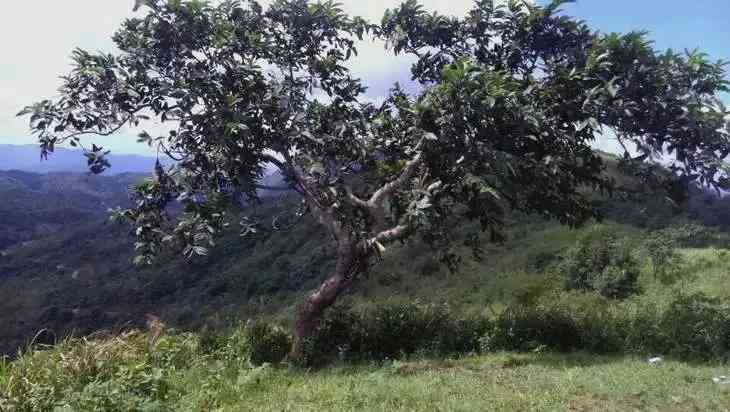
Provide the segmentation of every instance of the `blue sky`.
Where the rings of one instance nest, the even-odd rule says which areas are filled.
[[[17,119],[13,116],[24,105],[53,95],[59,83],[58,76],[67,71],[70,51],[77,46],[95,50],[113,51],[109,36],[124,18],[131,15],[132,0],[81,0],[67,1],[26,0],[13,2],[3,8],[3,15],[12,17],[0,23],[0,38],[4,39],[0,51],[0,143],[31,144],[36,142],[27,134],[25,119]],[[576,3],[563,6],[566,13],[586,20],[590,26],[603,32],[639,30],[648,30],[657,47],[678,49],[700,47],[714,58],[730,60],[730,0],[581,0]],[[385,57],[381,43],[364,47],[359,58],[352,63],[353,71],[370,86],[369,97],[379,99],[393,82],[407,78],[409,70],[409,59]],[[385,9],[397,5],[400,0],[340,0],[347,12],[371,19],[379,19]],[[135,142],[135,132],[130,131],[98,142],[118,153],[150,153],[148,148]],[[453,15],[462,15],[470,8],[471,0],[421,0],[427,9]]]
[[[624,32],[634,30],[650,30],[650,37],[656,41],[656,46],[661,49],[672,48],[679,50],[699,47],[715,58],[730,60],[730,0],[581,0],[563,7],[566,13],[586,20],[590,26],[605,32],[615,31]]]

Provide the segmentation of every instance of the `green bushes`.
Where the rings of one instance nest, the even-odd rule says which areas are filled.
[[[102,410],[107,411],[160,410],[151,399],[164,399],[170,396],[177,396],[171,383],[175,381],[177,372],[214,360],[243,369],[256,365],[282,362],[291,346],[289,336],[282,328],[261,322],[253,322],[226,335],[207,333],[201,335],[131,331],[116,335],[85,339],[69,338],[56,346],[38,350],[30,350],[11,363],[0,363],[0,411],[10,404],[17,411],[52,410]]]
[[[503,311],[494,319],[483,317],[465,318],[454,315],[446,306],[413,303],[383,306],[366,312],[357,312],[341,308],[331,311],[315,336],[308,343],[305,363],[310,366],[321,365],[336,358],[351,360],[396,358],[415,354],[448,355],[480,351],[511,350],[525,351],[546,350],[566,352],[580,350],[595,353],[632,353],[644,355],[661,354],[686,359],[727,359],[730,352],[730,308],[701,294],[689,295],[677,294],[663,311],[651,303],[618,303],[595,292],[552,292],[541,297],[531,304],[516,303]]]
[[[661,320],[659,329],[667,334],[666,342],[667,346],[666,351],[679,357],[699,359],[727,359],[730,352],[730,308],[718,300],[709,298],[701,294],[686,296],[680,295],[671,303]]]
[[[262,322],[252,322],[247,325],[245,335],[247,339],[247,345],[249,349],[249,358],[252,364],[256,365],[260,365],[264,363],[278,363],[284,360],[288,353],[291,345],[291,340],[287,332],[283,329],[277,326]]]
[[[97,410],[114,411],[141,410],[155,407],[149,403],[149,398],[164,398],[171,389],[164,376],[176,370],[188,367],[196,357],[198,345],[194,335],[163,336],[155,345],[151,345],[147,335],[137,332],[129,332],[116,336],[92,339],[69,339],[52,349],[26,352],[4,371],[5,377],[0,393],[0,398],[5,397],[7,402],[19,411],[42,410]]]
[[[651,304],[640,304],[616,306],[598,295],[580,294],[569,294],[560,296],[548,296],[535,305],[510,307],[498,317],[488,335],[481,339],[489,343],[489,350],[533,350],[539,348],[560,351],[584,350],[595,353],[627,353],[672,355],[679,358],[704,360],[715,359],[727,360],[730,353],[730,308],[718,300],[711,299],[702,294],[676,295],[664,311]]]
[[[674,296],[668,304],[659,307],[646,301],[616,302],[597,293],[552,291],[535,300],[533,304],[516,304],[506,309],[494,318],[457,316],[447,306],[413,303],[391,304],[364,311],[356,311],[340,307],[331,310],[313,338],[307,342],[303,363],[307,366],[320,366],[334,359],[351,360],[390,359],[416,355],[445,356],[499,350],[542,351],[585,351],[593,353],[631,353],[645,355],[662,355],[701,360],[728,360],[730,353],[730,306],[700,294]],[[253,365],[282,362],[289,348],[291,338],[283,329],[263,322],[254,322],[235,329],[227,335],[161,334],[153,340],[147,334],[136,332],[94,339],[69,339],[53,348],[25,353],[12,363],[0,363],[0,405],[11,405],[17,410],[75,410],[92,407],[101,410],[129,410],[156,409],[148,400],[179,395],[172,384],[178,371],[213,361],[235,369],[250,369]]]
[[[705,247],[712,243],[716,237],[716,233],[713,229],[694,223],[685,223],[687,224],[674,225],[661,230],[659,233],[663,236],[669,239],[675,244],[681,247]]]
[[[205,332],[200,335],[201,348],[203,352],[226,362],[250,363],[257,366],[266,363],[280,363],[286,358],[291,344],[291,339],[288,333],[280,326],[260,321],[250,321],[235,328],[227,334],[218,334],[210,332]]]
[[[677,251],[678,241],[675,237],[663,230],[650,233],[646,237],[644,241],[644,247],[652,266],[654,277],[665,284],[671,284],[678,280],[682,275],[683,269],[683,262],[681,256]]]
[[[595,291],[608,298],[622,299],[638,292],[638,284],[639,266],[631,254],[631,249],[625,239],[620,239],[611,231],[607,228],[598,226],[582,237],[565,255],[558,269],[564,278],[566,290],[578,290]]]
[[[559,351],[586,350],[600,353],[618,351],[621,346],[616,319],[612,311],[607,310],[608,306],[605,298],[597,294],[570,293],[563,295],[548,295],[534,305],[510,307],[497,317],[490,339],[493,349],[518,350],[533,350],[541,347]]]
[[[319,365],[336,357],[353,360],[362,359],[384,359],[401,357],[406,355],[419,354],[446,355],[473,352],[479,350],[479,340],[490,327],[490,322],[483,318],[465,318],[454,315],[447,305],[425,305],[417,303],[383,305],[371,311],[356,312],[347,308],[339,307],[331,310],[315,334],[307,344],[305,363],[311,366]]]

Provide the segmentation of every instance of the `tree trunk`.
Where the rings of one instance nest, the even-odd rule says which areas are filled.
[[[301,360],[306,340],[314,334],[326,309],[331,306],[344,291],[349,287],[360,272],[364,270],[368,257],[358,252],[355,242],[342,242],[338,245],[337,262],[334,272],[313,292],[309,295],[300,310],[295,326],[294,339],[290,355],[291,360]]]

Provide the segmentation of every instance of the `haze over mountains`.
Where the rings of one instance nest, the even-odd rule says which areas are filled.
[[[83,173],[88,172],[85,159],[81,150],[73,150],[62,148],[57,148],[47,161],[40,159],[39,148],[35,145],[16,145],[0,144],[0,170],[17,170],[38,173],[63,172],[72,172]],[[113,166],[104,173],[113,175],[127,173],[150,173],[154,166],[155,158],[146,156],[123,154],[116,154],[112,152],[107,157]]]

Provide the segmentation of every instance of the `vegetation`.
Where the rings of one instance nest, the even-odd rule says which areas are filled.
[[[127,174],[112,176],[91,176],[75,173],[53,173],[43,175],[19,171],[0,171],[0,194],[4,200],[0,204],[0,250],[22,242],[29,241],[48,235],[60,229],[64,226],[90,221],[96,221],[104,217],[110,207],[129,207],[127,188],[145,177],[141,175]]]
[[[702,53],[657,53],[642,33],[603,35],[558,12],[561,0],[540,7],[521,2],[477,1],[469,15],[456,19],[427,13],[412,0],[386,12],[380,26],[344,15],[333,2],[278,0],[265,10],[255,2],[139,0],[144,16],[127,20],[114,37],[120,53],[115,56],[77,50],[57,101],[43,101],[24,109],[47,157],[59,143],[80,144],[82,134],[105,135],[155,119],[171,127],[164,136],[138,136],[175,161],[169,168],[158,161],[152,178],[134,185],[129,209],[117,209],[115,217],[134,224],[135,247],[118,251],[132,237],[114,223],[58,217],[73,228],[25,245],[12,238],[0,257],[0,340],[12,350],[31,340],[12,360],[0,360],[0,410],[204,410],[277,409],[302,410],[521,409],[624,410],[634,408],[720,409],[728,405],[719,368],[730,356],[729,236],[701,224],[728,200],[708,200],[706,189],[730,189],[723,160],[730,152],[730,114],[717,97],[728,89],[723,62],[712,63]],[[396,85],[380,107],[363,102],[364,87],[345,65],[365,36],[386,40],[390,51],[417,56],[412,71],[423,90],[412,96]],[[39,177],[10,172],[0,187],[16,201],[0,219],[28,218],[21,205],[35,201]],[[590,144],[603,130],[612,132],[626,151],[619,158],[593,151]],[[110,167],[103,148],[93,145],[84,151],[93,174]],[[81,192],[61,190],[75,210],[102,197],[89,195],[88,186]],[[302,290],[313,290],[304,302],[297,301]]]
[[[593,290],[606,297],[613,298],[625,298],[637,292],[637,284],[639,273],[638,263],[632,255],[630,242],[625,238],[620,240],[610,229],[599,227],[585,235],[567,252],[562,261],[559,270],[565,279],[566,289]],[[657,249],[653,244],[649,248],[653,264],[658,255]],[[663,267],[670,262],[664,261],[658,266]],[[667,251],[663,253],[671,253]]]
[[[228,335],[199,335],[160,331],[153,326],[149,331],[66,340],[47,350],[31,350],[13,362],[0,364],[0,406],[21,410],[196,410],[205,409],[348,410],[352,409],[397,410],[429,409],[439,405],[450,410],[470,410],[477,407],[504,410],[522,407],[537,411],[567,408],[617,410],[665,407],[723,410],[728,396],[712,379],[724,374],[724,369],[707,365],[691,365],[667,359],[652,365],[643,357],[600,356],[595,353],[628,349],[614,346],[620,340],[638,353],[659,348],[690,358],[714,356],[726,357],[730,352],[730,343],[724,335],[730,321],[730,312],[708,299],[695,296],[678,297],[652,324],[653,312],[598,314],[607,309],[604,302],[585,296],[566,303],[508,311],[494,323],[456,318],[443,308],[414,305],[387,306],[363,314],[330,310],[330,317],[320,326],[316,351],[337,346],[340,362],[324,369],[308,370],[278,363],[288,350],[287,341],[280,341],[280,329],[262,324],[241,326]],[[547,349],[569,350],[581,347],[590,351],[561,356]],[[529,350],[521,353],[499,352],[505,347]],[[281,357],[270,357],[273,348],[281,348]],[[262,363],[262,354],[276,364]]]
[[[146,16],[127,20],[113,38],[120,52],[117,56],[75,50],[73,71],[65,78],[57,102],[46,100],[23,109],[46,157],[59,143],[79,144],[81,134],[109,135],[127,125],[136,126],[153,117],[172,126],[168,134],[154,138],[144,131],[139,137],[178,162],[168,170],[157,164],[155,179],[137,186],[133,207],[118,214],[136,225],[138,263],[148,263],[163,250],[176,246],[188,257],[208,254],[218,232],[232,221],[227,213],[242,198],[256,203],[266,167],[280,171],[285,188],[300,194],[300,205],[289,209],[296,218],[308,212],[334,237],[325,245],[337,255],[333,272],[300,306],[291,355],[300,356],[326,310],[387,251],[385,245],[414,238],[418,234],[439,253],[439,260],[454,268],[458,262],[452,248],[455,230],[466,220],[477,221],[493,240],[500,240],[504,212],[536,213],[574,226],[597,214],[584,189],[612,191],[617,185],[603,173],[603,159],[590,148],[597,134],[610,129],[625,149],[621,167],[652,187],[663,187],[674,200],[684,199],[687,182],[719,189],[728,185],[721,163],[730,151],[727,111],[717,96],[728,89],[723,62],[713,63],[702,53],[657,53],[642,33],[600,35],[581,22],[558,13],[562,0],[540,7],[517,1],[498,6],[492,1],[478,1],[466,17],[452,18],[428,13],[412,0],[386,12],[379,26],[345,15],[333,1],[278,0],[265,10],[258,3],[142,0]],[[361,102],[365,87],[351,76],[346,64],[365,35],[385,39],[394,53],[414,54],[413,76],[425,89],[412,97],[396,85],[381,107]],[[624,270],[629,263],[613,261],[589,282],[605,294],[621,298],[631,292],[634,273]],[[109,166],[103,148],[93,145],[86,154],[91,172],[100,173]],[[649,161],[667,153],[675,158],[668,172]],[[183,205],[183,212],[172,217],[165,211],[174,198]],[[247,216],[241,221],[244,234],[262,230]],[[484,242],[475,234],[469,242],[476,249]],[[633,158],[629,146],[640,154]]]

